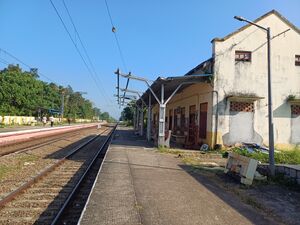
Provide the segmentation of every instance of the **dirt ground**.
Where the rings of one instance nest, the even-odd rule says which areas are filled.
[[[271,217],[284,224],[300,224],[300,186],[287,184],[272,181],[254,181],[251,186],[247,186],[240,184],[238,180],[223,173],[222,167],[226,164],[226,160],[215,154],[203,154],[196,152],[189,152],[170,151],[162,153],[172,154],[177,158],[181,158],[186,165],[190,174],[197,179],[197,176],[205,176],[225,191],[233,193],[240,198],[240,200],[266,215]]]

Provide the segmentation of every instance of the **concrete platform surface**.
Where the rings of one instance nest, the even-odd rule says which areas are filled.
[[[133,132],[120,127],[109,149],[86,207],[81,217],[80,224],[85,225],[99,224],[108,225],[136,225],[140,224],[151,225],[181,225],[210,224],[276,224],[276,222],[265,217],[249,205],[244,204],[234,195],[225,191],[205,177],[201,176],[196,178],[190,174],[180,160],[171,155],[161,154],[157,152],[152,148],[148,148],[147,144],[138,137],[134,136]]]

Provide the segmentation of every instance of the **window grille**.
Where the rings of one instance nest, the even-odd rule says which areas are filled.
[[[235,61],[242,61],[251,62],[251,52],[249,51],[235,51]]]
[[[230,102],[230,111],[235,112],[254,112],[254,103],[248,102]]]

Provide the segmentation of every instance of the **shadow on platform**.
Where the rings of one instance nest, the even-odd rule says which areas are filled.
[[[195,167],[190,165],[186,165],[182,164],[183,165],[179,165],[185,172],[195,179],[198,183],[202,185],[220,199],[232,208],[236,210],[238,213],[242,215],[254,224],[281,224],[281,223],[272,219],[270,220],[264,213],[261,209],[257,208],[256,209],[251,206],[246,204],[242,202],[240,198],[234,194],[222,188],[214,181],[204,175],[200,174],[199,172],[195,172]],[[229,183],[239,185],[239,182],[233,178],[225,175],[224,173],[220,172],[220,174],[217,174],[222,181],[229,184]]]
[[[147,141],[145,136],[140,136],[137,134],[134,133],[136,132],[132,129],[125,127],[120,126],[117,131],[116,129],[116,133],[114,136],[113,140],[111,144],[115,146],[125,146],[129,147],[131,146],[135,147],[148,148],[153,148],[154,146],[153,142],[151,141],[149,142]]]

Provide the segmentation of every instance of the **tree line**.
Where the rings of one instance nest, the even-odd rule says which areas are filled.
[[[93,103],[89,100],[84,98],[81,93],[73,90],[71,86],[64,87],[53,83],[48,83],[41,80],[39,78],[37,69],[32,69],[29,71],[24,71],[17,65],[10,65],[7,67],[0,71],[0,115],[32,116],[36,116],[37,117],[52,114],[58,114],[61,112],[62,98],[62,94],[64,97],[64,117],[90,119],[98,118],[108,120],[114,120],[107,112],[103,112],[98,108],[93,106]]]

